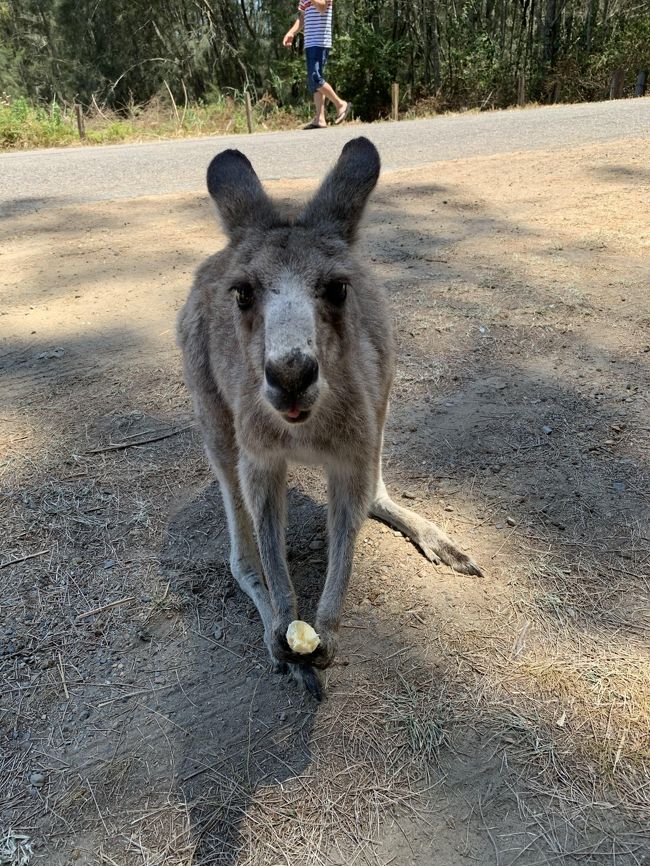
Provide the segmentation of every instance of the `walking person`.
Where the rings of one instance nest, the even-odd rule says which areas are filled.
[[[326,100],[331,100],[337,113],[334,122],[337,126],[349,118],[352,108],[351,103],[339,97],[332,87],[324,78],[324,72],[332,42],[332,10],[333,0],[299,0],[298,17],[283,39],[283,45],[288,48],[292,46],[296,34],[303,28],[308,87],[313,96],[315,111],[314,117],[303,129],[320,129],[326,127],[325,106]]]

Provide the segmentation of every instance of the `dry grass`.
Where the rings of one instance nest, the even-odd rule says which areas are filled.
[[[336,700],[321,711],[305,760],[309,770],[290,775],[285,783],[248,784],[250,766],[269,752],[247,752],[247,765],[205,766],[201,791],[189,801],[175,788],[154,796],[155,812],[128,810],[129,826],[125,828],[125,814],[115,809],[117,775],[125,786],[132,766],[110,766],[110,781],[66,778],[65,764],[52,763],[47,742],[13,753],[2,768],[2,795],[17,818],[13,826],[29,827],[42,802],[26,799],[25,780],[35,770],[47,770],[48,784],[58,789],[51,808],[72,829],[81,814],[84,832],[102,839],[98,863],[141,863],[145,866],[208,866],[231,850],[239,866],[275,863],[327,864],[356,852],[360,862],[374,862],[374,846],[388,815],[400,815],[426,825],[431,785],[445,776],[438,760],[453,761],[459,729],[479,730],[508,760],[523,820],[538,826],[538,841],[562,851],[569,831],[577,836],[616,805],[617,818],[644,826],[650,814],[649,766],[650,686],[647,647],[627,633],[616,634],[621,622],[614,617],[607,642],[593,636],[572,611],[583,611],[586,595],[603,622],[607,609],[595,602],[587,581],[570,581],[556,554],[541,556],[526,571],[527,592],[517,594],[505,628],[495,631],[502,608],[472,628],[457,620],[434,625],[445,663],[432,680],[416,646],[394,666],[374,663],[370,681],[356,668],[336,690]],[[38,721],[41,710],[66,701],[87,678],[80,655],[112,643],[134,622],[144,635],[158,621],[182,620],[189,610],[187,598],[160,581],[150,544],[162,531],[164,518],[148,492],[161,467],[154,450],[144,459],[134,451],[79,456],[56,477],[41,478],[39,469],[22,477],[22,483],[9,490],[7,524],[14,545],[6,550],[4,575],[17,566],[32,576],[18,593],[3,583],[4,608],[23,628],[13,629],[0,671],[5,686],[4,719],[12,718],[15,732]],[[145,702],[161,688],[115,682],[92,700],[104,712],[131,694]],[[543,822],[530,804],[531,796],[553,805],[554,823]],[[639,843],[621,836],[616,843],[620,855]],[[148,597],[145,605],[115,602]],[[124,441],[123,431],[106,445]]]
[[[46,107],[32,105],[25,100],[0,99],[0,150],[144,141],[213,135],[243,133],[248,132],[244,94],[233,93],[217,97],[210,102],[178,106],[163,98],[155,98],[145,105],[132,105],[120,112],[94,104],[84,109],[85,139],[80,140],[74,106],[55,103]],[[281,107],[270,95],[264,95],[253,103],[252,119],[254,131],[259,132],[297,128],[309,118],[309,108]]]
[[[411,688],[407,686],[402,693],[385,693],[382,688],[394,686],[389,673],[386,684],[378,691],[366,683],[355,688],[354,693],[340,695],[335,708],[320,715],[317,735],[310,742],[310,769],[280,785],[271,783],[248,792],[232,780],[241,776],[236,769],[220,773],[206,772],[215,789],[197,805],[206,818],[198,826],[197,863],[209,862],[201,853],[219,848],[234,826],[238,826],[238,864],[245,866],[287,862],[319,866],[334,861],[349,862],[353,853],[355,860],[373,859],[373,847],[389,815],[402,815],[424,820],[427,810],[425,779],[432,767],[430,760],[438,749],[426,732],[426,742],[419,741],[419,731],[428,726],[423,718],[413,716],[414,702]],[[241,813],[241,802],[251,800],[245,815]],[[427,699],[421,697],[415,703],[421,711]],[[429,700],[437,700],[435,690],[429,690]]]
[[[205,494],[210,479],[181,386],[177,359],[168,346],[150,361],[127,356],[101,376],[63,369],[55,385],[25,377],[15,409],[5,410],[4,498],[2,502],[0,720],[7,742],[0,769],[0,797],[15,838],[23,833],[49,866],[67,863],[73,849],[101,866],[178,866],[370,863],[430,862],[431,845],[455,840],[463,857],[504,866],[588,862],[635,866],[648,860],[650,819],[650,648],[648,644],[648,442],[643,345],[648,341],[643,299],[627,312],[609,280],[634,299],[638,207],[624,198],[609,229],[606,193],[561,214],[571,227],[553,237],[551,260],[543,222],[532,239],[522,232],[527,198],[535,202],[534,219],[553,205],[531,175],[520,187],[514,262],[528,255],[517,274],[503,264],[506,218],[494,207],[499,240],[481,241],[471,217],[487,186],[495,196],[502,170],[491,160],[447,169],[448,203],[430,218],[465,233],[434,264],[417,257],[432,196],[395,189],[400,208],[415,212],[416,240],[390,260],[382,214],[371,246],[391,280],[409,264],[409,294],[394,280],[400,337],[411,355],[403,357],[388,442],[388,480],[470,545],[490,576],[483,583],[429,568],[402,538],[373,523],[364,528],[345,624],[341,666],[331,669],[327,702],[314,712],[287,683],[270,678],[253,614],[225,577],[224,541],[212,529],[222,520],[218,500]],[[295,571],[322,574],[321,554],[309,549],[318,515],[314,506],[292,522]],[[619,261],[590,251],[583,264],[579,218],[624,245]],[[507,178],[529,171],[528,158],[512,159]],[[554,154],[535,168],[540,178],[559,165]],[[150,236],[171,231],[146,212]],[[432,368],[429,321],[435,322],[436,364]],[[430,282],[437,264],[444,264],[444,286]],[[563,362],[553,378],[542,367],[549,359]],[[389,855],[376,844],[395,828]],[[576,257],[556,264],[561,246]],[[34,772],[44,775],[43,785],[29,785]],[[222,723],[230,712],[235,731]]]

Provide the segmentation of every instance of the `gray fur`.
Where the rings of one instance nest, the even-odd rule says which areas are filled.
[[[368,140],[360,137],[345,145],[339,161],[303,212],[292,219],[280,214],[265,194],[248,160],[236,151],[225,151],[214,158],[208,171],[208,187],[231,240],[228,247],[202,264],[179,319],[178,334],[183,353],[185,375],[211,464],[221,485],[230,534],[232,574],[259,610],[272,662],[280,670],[286,662],[295,676],[315,695],[320,690],[312,666],[326,668],[334,658],[343,603],[351,574],[356,536],[368,513],[400,529],[435,563],[442,561],[459,571],[480,575],[480,569],[438,527],[390,500],[381,476],[382,438],[394,368],[394,342],[385,293],[353,251],[353,244],[363,210],[380,172],[378,152]],[[287,463],[323,465],[328,481],[329,564],[314,626],[322,642],[311,656],[295,655],[284,638],[289,621],[298,618],[297,604],[287,565],[285,545]]]

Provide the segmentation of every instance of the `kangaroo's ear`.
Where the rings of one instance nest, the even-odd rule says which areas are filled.
[[[376,148],[366,137],[359,137],[348,142],[344,147],[338,161],[300,217],[299,224],[320,229],[324,232],[335,232],[350,243],[354,241],[359,222],[369,195],[375,187],[380,171],[380,158]]]
[[[228,234],[233,237],[248,227],[269,227],[276,219],[275,211],[247,157],[238,150],[229,149],[220,153],[212,159],[207,172],[207,186]]]

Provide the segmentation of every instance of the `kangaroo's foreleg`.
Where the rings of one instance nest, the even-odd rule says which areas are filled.
[[[273,635],[274,623],[271,600],[263,572],[250,513],[246,507],[237,470],[238,449],[227,409],[221,404],[217,389],[208,399],[200,392],[195,394],[195,408],[203,434],[207,453],[214,472],[218,480],[226,514],[230,541],[230,568],[233,576],[244,593],[252,600],[262,620],[265,640],[274,670],[281,672],[286,672],[286,664],[274,653]],[[290,664],[289,669],[294,678],[316,697],[320,699],[320,684],[316,673],[310,666]]]
[[[271,612],[271,623],[269,639],[272,656],[276,659],[302,666],[308,671],[309,657],[294,653],[287,644],[286,633],[290,622],[298,618],[295,594],[287,566],[285,537],[286,525],[286,460],[263,461],[241,454],[239,462],[239,475],[247,507],[252,517],[257,537],[258,548],[267,585]]]
[[[321,644],[308,658],[316,667],[327,667],[332,661],[336,651],[342,610],[352,569],[356,539],[360,528],[367,515],[368,505],[372,489],[372,469],[363,465],[349,466],[328,467],[328,533],[329,543],[327,576],[317,610],[315,628],[320,637]]]

